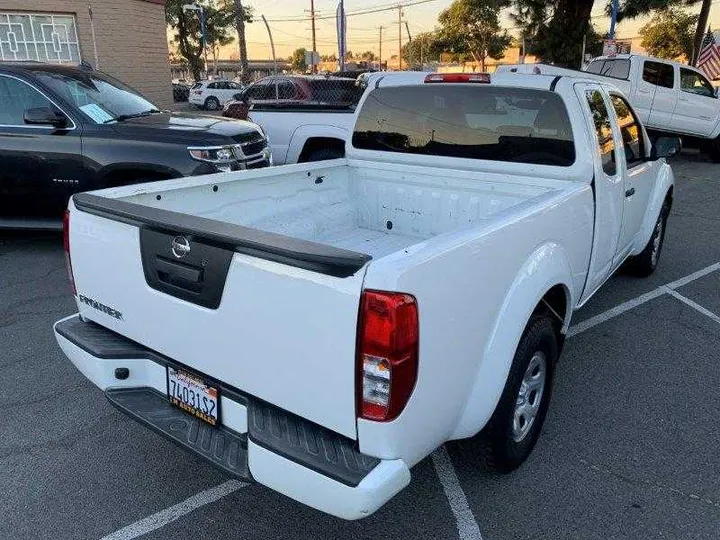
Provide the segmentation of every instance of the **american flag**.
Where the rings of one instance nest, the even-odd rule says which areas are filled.
[[[720,48],[713,32],[708,31],[703,41],[697,63],[697,67],[701,69],[711,79],[720,78]]]

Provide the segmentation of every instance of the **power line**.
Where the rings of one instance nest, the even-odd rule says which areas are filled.
[[[378,6],[374,8],[364,8],[361,10],[350,12],[346,12],[346,17],[371,14],[385,11],[389,11],[401,8],[424,4],[438,1],[440,0],[416,0],[398,5],[398,4]],[[296,17],[292,18],[288,18],[268,19],[268,22],[300,22],[309,21],[310,19],[306,17]],[[320,16],[316,16],[316,20],[330,19],[334,19],[336,15],[324,15]]]

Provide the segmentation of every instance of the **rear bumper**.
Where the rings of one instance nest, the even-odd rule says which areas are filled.
[[[381,460],[358,453],[354,441],[234,389],[209,377],[210,381],[220,388],[221,427],[215,429],[171,406],[166,398],[166,366],[184,367],[165,357],[96,324],[82,321],[76,315],[57,322],[54,327],[56,339],[67,356],[82,373],[105,393],[110,402],[121,411],[189,451],[199,455],[227,473],[244,480],[258,482],[309,506],[344,519],[359,519],[372,514],[408,484],[410,479],[409,469],[402,460]],[[126,368],[128,377],[122,380],[115,377],[117,368]]]

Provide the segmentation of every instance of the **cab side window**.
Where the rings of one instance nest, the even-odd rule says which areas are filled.
[[[715,96],[715,90],[709,81],[697,72],[684,68],[680,68],[681,90],[687,92],[714,98]]]
[[[603,170],[609,176],[614,176],[616,173],[615,143],[613,137],[609,114],[602,95],[600,91],[596,90],[586,91],[586,96],[593,119],[596,132]]]
[[[54,108],[51,102],[31,86],[17,79],[0,75],[0,125],[11,126],[25,126],[24,114],[27,109],[48,107]]]
[[[632,109],[626,100],[616,95],[611,95],[611,101],[617,117],[624,145],[627,167],[630,168],[640,163],[644,162],[645,152],[644,137],[638,120]]]
[[[643,75],[642,77],[644,81],[654,85],[669,88],[674,88],[674,69],[672,65],[659,62],[645,61],[643,69]]]

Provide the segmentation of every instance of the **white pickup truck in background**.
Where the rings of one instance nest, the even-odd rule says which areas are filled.
[[[345,142],[354,125],[356,106],[369,86],[379,79],[391,76],[406,83],[421,82],[427,74],[416,72],[379,72],[363,74],[359,80],[321,76],[296,76],[282,75],[266,77],[249,86],[232,101],[225,105],[223,116],[244,120],[250,120],[260,126],[269,139],[275,165],[320,161],[345,157]]]
[[[66,249],[79,312],[56,323],[54,331],[64,354],[123,412],[236,477],[253,480],[318,509],[349,520],[369,516],[408,484],[412,467],[448,440],[465,439],[490,469],[506,473],[520,466],[535,446],[548,408],[555,371],[573,311],[587,301],[623,262],[638,275],[650,275],[658,263],[673,195],[674,176],[663,158],[680,150],[678,138],[658,138],[653,146],[625,97],[613,85],[570,77],[459,75],[434,74],[411,86],[396,77],[379,78],[361,101],[345,159],[158,182],[74,195],[66,217]]]
[[[625,54],[612,57],[599,57],[591,61],[583,72],[541,64],[517,64],[500,66],[496,73],[535,73],[585,77],[613,84],[623,92],[647,129],[662,134],[672,134],[700,139],[702,149],[707,152],[714,161],[720,162],[720,100],[715,89],[702,71],[688,65],[668,60],[631,54]]]

